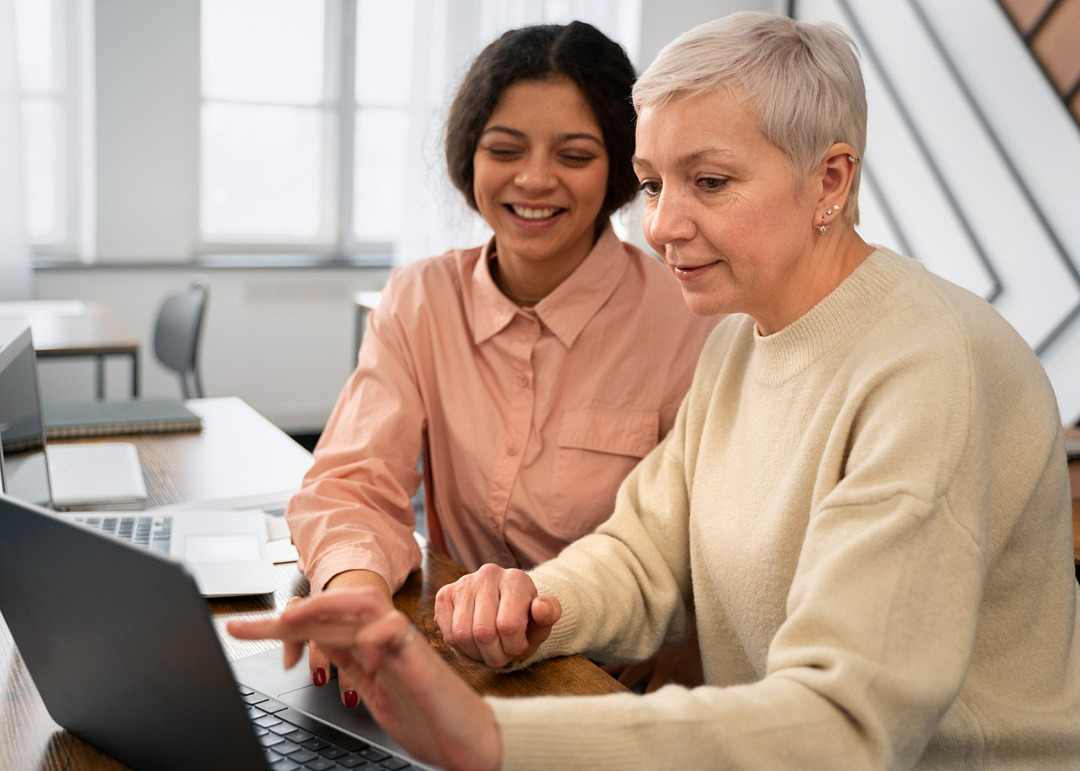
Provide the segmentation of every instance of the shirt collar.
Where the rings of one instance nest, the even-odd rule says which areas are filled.
[[[473,294],[475,298],[475,314],[473,330],[474,342],[480,344],[503,330],[518,313],[535,315],[567,348],[571,347],[588,322],[611,296],[627,268],[629,262],[623,245],[608,224],[584,260],[573,273],[532,309],[522,309],[503,294],[492,279],[488,265],[494,251],[494,239],[488,242],[474,266],[471,278]]]

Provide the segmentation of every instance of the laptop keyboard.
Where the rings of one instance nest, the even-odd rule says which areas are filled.
[[[264,750],[270,769],[279,771],[420,771],[420,767],[403,758],[318,722],[278,701],[244,686],[239,686],[241,696],[245,702],[258,739]]]
[[[88,516],[75,517],[74,520],[87,527],[109,534],[134,545],[169,555],[172,527],[172,516]]]

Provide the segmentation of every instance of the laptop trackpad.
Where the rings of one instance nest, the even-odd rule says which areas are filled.
[[[380,744],[396,752],[406,752],[377,723],[363,703],[350,711],[342,704],[337,678],[332,678],[326,685],[319,687],[310,685],[279,694],[278,699],[302,712],[376,744]]]
[[[184,539],[183,558],[189,562],[206,563],[228,561],[258,561],[261,557],[260,543],[258,537],[252,534],[222,534],[218,535],[189,535]]]

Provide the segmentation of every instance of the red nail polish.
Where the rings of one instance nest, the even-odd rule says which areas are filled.
[[[349,690],[344,693],[344,703],[347,708],[352,709],[358,705],[358,696],[356,692],[352,690]]]
[[[321,667],[316,667],[313,672],[313,683],[317,686],[323,686],[327,681],[327,677],[325,669]]]

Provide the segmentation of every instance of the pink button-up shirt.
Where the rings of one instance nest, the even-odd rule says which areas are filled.
[[[589,532],[610,515],[617,488],[627,473],[670,429],[705,340],[717,320],[696,317],[687,310],[674,277],[659,261],[618,240],[609,226],[578,269],[533,309],[522,309],[500,293],[489,272],[492,246],[457,251],[395,269],[368,323],[355,370],[343,390],[314,453],[314,464],[286,512],[303,570],[316,591],[338,572],[364,568],[382,575],[394,591],[420,563],[411,498],[421,481],[417,463],[423,452],[427,526],[430,540],[470,571],[487,562],[526,568],[555,555],[564,545]]]

